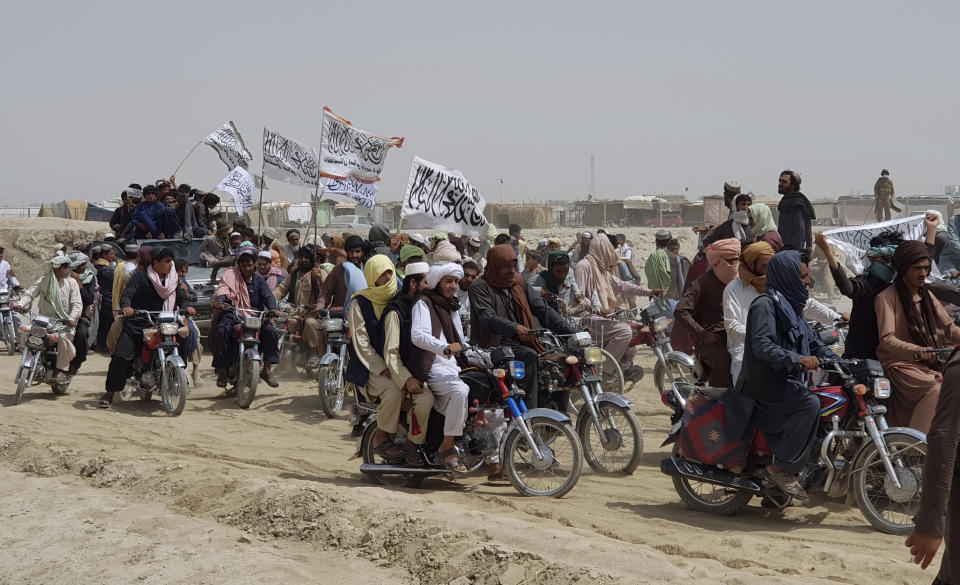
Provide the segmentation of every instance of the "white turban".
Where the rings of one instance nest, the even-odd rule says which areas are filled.
[[[459,264],[454,262],[442,262],[431,266],[426,278],[428,289],[434,289],[445,276],[454,276],[459,280],[464,277],[463,267]]]

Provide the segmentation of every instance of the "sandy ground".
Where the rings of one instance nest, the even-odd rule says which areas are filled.
[[[777,514],[761,509],[758,500],[735,517],[723,518],[687,510],[657,466],[668,450],[659,446],[668,431],[668,414],[648,379],[628,394],[644,429],[645,455],[633,476],[601,476],[586,468],[578,485],[563,499],[532,499],[519,496],[509,485],[490,485],[481,477],[427,480],[418,491],[373,486],[360,472],[346,418],[327,420],[318,409],[315,387],[307,379],[285,379],[277,390],[263,386],[250,410],[239,410],[232,399],[221,398],[206,369],[204,383],[193,391],[181,417],[166,417],[158,402],[122,402],[105,411],[93,407],[103,387],[108,358],[93,355],[63,397],[55,397],[46,385],[29,388],[20,406],[10,406],[17,357],[0,356],[0,527],[0,584],[259,583],[452,583],[456,584],[667,583],[685,584],[856,583],[922,584],[934,577],[910,564],[901,538],[873,532],[857,510],[838,502],[818,501]],[[649,368],[652,357],[641,354],[640,363]]]

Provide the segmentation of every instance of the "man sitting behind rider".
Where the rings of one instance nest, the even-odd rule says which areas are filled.
[[[57,346],[56,378],[59,383],[66,380],[71,361],[77,355],[73,342],[74,330],[82,311],[81,295],[77,281],[70,276],[71,268],[71,261],[67,256],[57,255],[49,261],[47,274],[35,281],[33,285],[23,292],[17,305],[28,310],[34,298],[38,301],[37,311],[42,315],[60,320],[67,329],[60,333]]]
[[[764,434],[774,455],[773,463],[765,468],[768,478],[787,495],[806,500],[807,495],[795,476],[808,464],[810,448],[815,438],[819,419],[820,401],[805,384],[804,372],[816,369],[820,364],[820,358],[838,358],[810,328],[803,316],[803,309],[809,294],[808,287],[812,284],[807,266],[801,262],[801,252],[792,250],[775,254],[767,263],[765,280],[767,291],[752,302],[748,315],[742,368],[734,389],[736,399],[726,403],[727,434],[730,439],[741,439],[751,423]]]
[[[255,272],[255,260],[259,251],[252,246],[241,246],[237,255],[236,266],[226,269],[212,298],[212,309],[219,314],[219,320],[211,332],[212,349],[214,354],[213,365],[217,374],[217,387],[225,388],[229,380],[229,370],[238,360],[234,330],[251,311],[276,310],[277,302],[264,279]],[[260,331],[260,351],[264,366],[260,376],[271,387],[279,386],[272,373],[273,366],[279,362],[278,335],[271,321],[264,317]],[[224,302],[232,304],[238,312],[223,312]]]
[[[381,395],[378,411],[378,429],[373,442],[379,446],[387,437],[387,433],[396,433],[401,410],[400,403],[384,405],[385,401],[402,401],[404,392],[410,395],[413,407],[408,415],[407,428],[407,450],[404,455],[408,465],[424,465],[424,459],[419,449],[425,442],[429,418],[434,402],[434,395],[420,383],[420,379],[426,379],[426,372],[412,373],[411,368],[418,370],[412,356],[415,349],[411,339],[413,307],[425,285],[429,265],[423,262],[407,264],[401,292],[387,307],[381,317],[384,334],[383,357],[393,382],[400,392]]]
[[[318,310],[317,305],[322,285],[321,273],[315,268],[314,250],[311,245],[300,247],[295,270],[291,269],[289,277],[283,280],[272,292],[277,300],[285,300],[299,308],[292,329],[299,329],[304,341],[313,352],[307,362],[308,367],[319,366],[320,352],[325,350],[325,343],[321,343],[321,334],[319,330]]]
[[[436,455],[447,469],[466,473],[467,469],[459,459],[455,446],[456,437],[462,436],[467,414],[468,385],[459,377],[461,367],[457,360],[465,362],[457,353],[461,350],[464,336],[459,313],[459,302],[456,298],[458,283],[463,276],[462,266],[453,262],[445,262],[431,267],[427,276],[427,285],[419,300],[413,307],[411,341],[420,351],[413,351],[411,367],[424,373],[437,402],[437,408],[445,417],[443,439]]]
[[[119,304],[124,316],[123,327],[109,365],[105,385],[105,393],[97,405],[102,408],[108,408],[113,400],[114,393],[123,390],[132,367],[133,358],[139,357],[143,342],[143,330],[151,324],[145,318],[134,318],[135,309],[150,311],[175,311],[178,307],[186,310],[188,314],[194,315],[195,311],[186,292],[179,285],[179,279],[174,269],[174,252],[169,248],[156,248],[151,251],[151,261],[147,270],[138,270],[134,272],[119,298]]]

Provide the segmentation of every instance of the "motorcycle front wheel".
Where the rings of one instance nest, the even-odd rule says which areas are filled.
[[[8,355],[13,355],[16,350],[16,338],[14,330],[13,322],[9,322],[4,324],[4,336]]]
[[[166,367],[161,388],[161,398],[164,411],[169,415],[174,416],[181,414],[185,406],[188,390],[188,384],[187,375],[185,369],[178,367]]]
[[[663,363],[658,361],[655,366],[654,375],[655,382],[658,392],[662,394],[669,384],[677,382],[691,383],[695,379],[692,369],[674,360],[668,360],[665,367]]]
[[[919,509],[922,486],[922,470],[928,443],[906,434],[894,432],[882,436],[901,487],[897,488],[888,474],[875,444],[871,442],[865,446],[857,462],[857,469],[852,478],[852,487],[861,513],[875,529],[885,533],[897,535],[910,535],[914,528],[913,517]]]
[[[384,459],[375,453],[374,436],[377,430],[377,425],[374,423],[369,425],[365,430],[361,440],[361,451],[362,459],[365,464],[382,464],[405,465],[404,462],[397,462]],[[387,474],[366,474],[376,482],[382,485],[395,487],[416,488],[420,486],[425,476],[419,475]]]
[[[245,359],[238,374],[236,390],[236,401],[239,406],[244,409],[249,408],[253,401],[256,393],[260,376],[260,362],[252,359]]]
[[[582,409],[577,420],[577,434],[581,442],[586,461],[593,470],[599,473],[617,473],[632,474],[639,464],[643,451],[642,429],[636,416],[630,409],[605,402],[596,405],[603,436],[599,432],[595,422],[588,409]]]
[[[576,484],[582,472],[583,456],[583,449],[577,436],[570,424],[558,422],[545,417],[535,417],[528,420],[532,438],[542,456],[538,461],[522,430],[517,426],[510,432],[505,441],[502,465],[514,488],[523,495],[530,496],[561,497],[570,491]]]
[[[26,367],[21,367],[19,370],[18,375],[16,379],[17,385],[16,393],[14,399],[14,405],[19,404],[22,398],[23,393],[28,383],[29,379],[30,369]]]
[[[326,365],[320,366],[318,374],[318,390],[321,407],[325,415],[329,418],[335,418],[339,413],[342,407],[344,398],[344,390],[341,378],[342,378],[338,360],[334,360],[330,364]]]

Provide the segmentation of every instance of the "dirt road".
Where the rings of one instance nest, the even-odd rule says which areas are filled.
[[[909,564],[901,538],[873,532],[857,510],[832,501],[770,514],[755,504],[730,519],[690,511],[681,505],[669,479],[658,471],[669,418],[649,381],[630,393],[646,436],[644,461],[632,476],[600,476],[586,468],[578,486],[561,500],[525,499],[507,485],[488,485],[481,476],[454,481],[427,480],[419,490],[388,489],[373,485],[358,472],[359,460],[349,460],[356,447],[345,418],[327,420],[319,410],[314,386],[305,380],[285,379],[277,390],[263,385],[250,411],[241,410],[214,387],[209,369],[180,417],[164,416],[159,403],[123,402],[106,411],[93,406],[103,387],[108,358],[93,356],[73,382],[68,396],[55,397],[45,385],[28,389],[20,406],[10,407],[17,357],[0,356],[0,462],[0,584],[58,583],[116,585],[134,583],[453,583],[457,584],[664,583],[690,584],[849,583],[922,584],[934,578]]]

